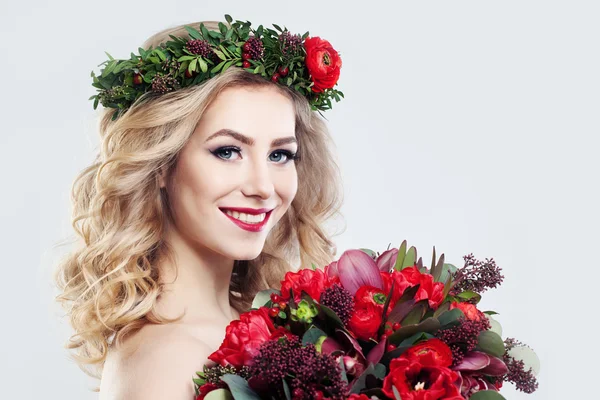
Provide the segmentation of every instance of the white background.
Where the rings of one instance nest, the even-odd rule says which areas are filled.
[[[508,399],[597,399],[597,360],[598,258],[596,254],[599,232],[598,148],[600,92],[600,57],[598,52],[600,5],[594,1],[424,1],[416,2],[252,1],[51,1],[3,2],[0,9],[1,50],[0,219],[1,272],[0,399],[98,399],[89,389],[94,385],[76,366],[61,347],[70,333],[53,301],[51,270],[68,247],[56,247],[71,236],[69,190],[74,176],[91,161],[97,145],[96,115],[88,98],[94,93],[89,72],[106,59],[105,50],[117,58],[128,58],[154,32],[177,24],[219,19],[226,13],[257,25],[274,23],[328,39],[341,52],[344,63],[339,83],[347,98],[326,115],[338,148],[346,195],[343,211],[347,228],[336,240],[341,251],[355,246],[382,250],[407,238],[429,262],[432,245],[457,265],[469,251],[479,258],[494,257],[505,273],[505,285],[484,295],[483,308],[497,310],[506,334],[532,345],[542,360],[539,391],[530,397],[508,388],[504,393]]]

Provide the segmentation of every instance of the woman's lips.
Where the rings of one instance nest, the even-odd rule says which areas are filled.
[[[222,208],[221,210],[226,217],[227,217],[238,226],[243,229],[247,231],[254,232],[258,232],[262,231],[268,222],[270,216],[273,210],[267,211],[265,216],[264,220],[258,223],[248,223],[240,220],[230,215],[228,215],[226,211],[229,210],[236,211],[242,209],[235,209],[231,208],[231,209]]]

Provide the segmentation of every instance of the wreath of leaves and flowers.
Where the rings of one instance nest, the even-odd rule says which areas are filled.
[[[256,29],[251,28],[251,22],[234,21],[229,15],[225,15],[227,24],[219,22],[219,31],[208,30],[202,23],[198,29],[186,26],[189,38],[170,35],[172,40],[161,44],[156,48],[138,49],[139,55],[132,53],[129,60],[114,59],[109,53],[105,52],[109,58],[98,67],[105,66],[98,77],[92,70],[93,85],[99,92],[89,98],[94,100],[94,110],[100,104],[107,108],[114,108],[113,121],[125,112],[142,94],[159,95],[201,83],[225,71],[232,66],[237,67],[293,89],[307,98],[313,110],[321,112],[332,108],[332,100],[338,101],[345,96],[342,92],[334,88],[337,84],[342,63],[339,54],[329,42],[318,37],[309,37],[309,31],[302,35],[292,33],[273,24],[274,29],[266,28],[261,25]]]

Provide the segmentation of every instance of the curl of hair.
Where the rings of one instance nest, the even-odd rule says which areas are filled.
[[[235,261],[230,288],[230,303],[240,312],[247,310],[257,291],[278,285],[285,272],[293,268],[288,260],[300,258],[299,268],[328,265],[336,254],[336,248],[323,228],[324,222],[339,213],[343,195],[339,170],[331,151],[332,142],[328,130],[319,115],[311,110],[305,98],[293,91],[238,68],[232,68],[202,84],[158,96],[144,95],[124,114],[112,122],[113,109],[103,110],[100,119],[101,148],[97,160],[77,177],[72,190],[73,226],[82,244],[60,263],[56,271],[56,282],[61,292],[56,299],[64,306],[75,333],[67,344],[79,366],[88,374],[99,378],[110,344],[119,342],[148,323],[162,324],[172,321],[158,314],[155,307],[162,289],[157,261],[170,255],[163,237],[169,213],[167,199],[160,189],[159,173],[175,166],[178,154],[188,140],[206,108],[219,93],[229,87],[259,87],[269,85],[276,87],[293,101],[296,111],[296,134],[299,145],[297,165],[298,191],[288,211],[268,235],[263,251],[256,259]],[[154,34],[144,44],[144,49],[169,40],[169,35],[186,36],[184,25]],[[218,29],[216,22],[204,22],[208,29]],[[197,27],[199,23],[187,25]]]

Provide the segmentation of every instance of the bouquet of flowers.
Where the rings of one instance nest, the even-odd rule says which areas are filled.
[[[482,292],[502,284],[501,270],[491,258],[481,262],[470,255],[464,257],[464,265],[459,268],[444,262],[444,254],[437,258],[434,247],[431,266],[426,268],[414,247],[408,248],[405,240],[398,250],[394,248],[379,254],[367,249],[347,250],[340,258],[322,269],[312,268],[287,273],[279,290],[272,289],[258,293],[250,310],[227,327],[225,339],[219,349],[208,357],[217,364],[195,374],[196,399],[281,399],[290,400],[313,399],[380,399],[409,400],[464,399],[479,400],[504,398],[498,393],[504,382],[513,382],[519,390],[530,393],[536,390],[539,361],[531,349],[512,338],[502,339],[500,325],[491,317],[496,312],[479,310],[477,306]]]

